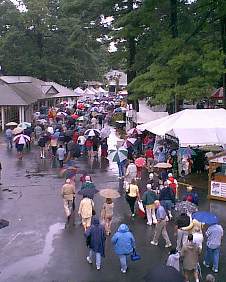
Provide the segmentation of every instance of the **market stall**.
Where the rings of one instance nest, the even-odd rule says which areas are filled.
[[[208,191],[208,195],[209,199],[214,199],[219,200],[226,201],[226,151],[219,153],[213,157],[209,157],[209,176]]]

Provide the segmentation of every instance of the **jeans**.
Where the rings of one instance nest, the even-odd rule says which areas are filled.
[[[125,162],[119,162],[121,163],[116,163],[118,164],[119,176],[119,177],[123,177],[125,175],[125,171],[124,166],[125,168],[124,163]]]
[[[127,256],[125,255],[119,255],[120,265],[121,265],[121,269],[126,271],[127,269]]]
[[[213,263],[213,269],[219,270],[218,269],[219,259],[220,251],[220,247],[216,248],[217,249],[212,249],[207,246],[206,247],[205,262],[207,265],[211,265],[209,264]]]
[[[92,258],[95,253],[96,256],[96,267],[101,267],[101,254],[97,252],[96,254],[91,248],[89,252],[89,257],[91,260],[92,262]]]

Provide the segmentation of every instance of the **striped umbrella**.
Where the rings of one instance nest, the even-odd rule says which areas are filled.
[[[113,162],[121,162],[127,159],[128,154],[128,150],[126,148],[122,147],[121,147],[117,150],[109,150],[109,152],[108,159],[112,161]]]
[[[84,135],[85,135],[89,137],[95,137],[93,136],[99,137],[100,135],[100,131],[96,129],[89,129],[85,131]]]

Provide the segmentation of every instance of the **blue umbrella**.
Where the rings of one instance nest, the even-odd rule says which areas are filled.
[[[204,211],[199,211],[192,214],[192,219],[195,219],[200,222],[203,223],[210,225],[217,224],[219,222],[219,218],[214,214],[210,212]]]
[[[191,155],[195,156],[196,154],[196,152],[190,148],[179,148],[179,154],[182,156],[193,156]]]

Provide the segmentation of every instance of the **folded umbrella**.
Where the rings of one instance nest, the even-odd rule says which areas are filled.
[[[199,211],[192,214],[192,219],[195,219],[200,222],[204,224],[211,225],[219,223],[219,219],[218,216],[213,213],[206,211]]]

